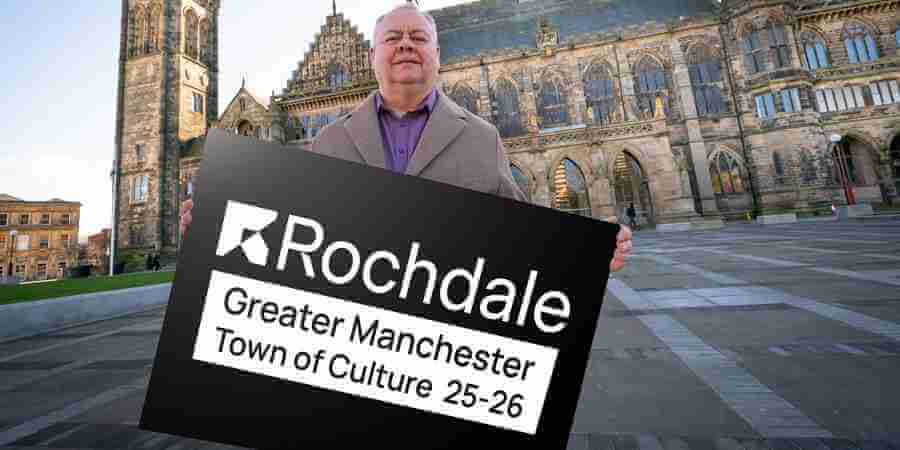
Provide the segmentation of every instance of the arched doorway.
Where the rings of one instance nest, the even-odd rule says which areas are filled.
[[[584,176],[581,170],[573,161],[568,158],[564,158],[556,167],[552,173],[551,188],[553,192],[553,207],[559,210],[588,217],[591,217],[590,203],[588,195],[587,186]]]
[[[238,135],[245,136],[253,136],[253,126],[248,120],[243,120],[238,124],[237,129]]]
[[[713,153],[709,160],[709,169],[712,188],[716,198],[717,208],[724,214],[740,214],[752,208],[752,199],[746,179],[747,175],[737,156],[729,151],[719,151]]]
[[[900,133],[892,141],[890,147],[891,169],[891,177],[892,175],[895,189],[894,195],[900,196]]]
[[[851,189],[854,202],[878,203],[882,201],[882,190],[879,184],[878,167],[874,151],[868,144],[853,136],[846,136],[832,148],[833,176],[836,183],[842,186],[846,183]]]
[[[651,196],[649,186],[649,181],[640,163],[629,152],[621,152],[615,160],[614,165],[614,185],[616,208],[616,213],[621,223],[627,223],[626,211],[630,204],[634,203],[637,215],[636,219],[639,225],[650,224],[654,223],[654,216]]]

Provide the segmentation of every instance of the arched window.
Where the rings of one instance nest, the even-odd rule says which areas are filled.
[[[137,56],[144,53],[144,44],[146,37],[146,25],[147,19],[144,9],[139,6],[132,11],[131,50],[131,56]]]
[[[656,107],[656,100],[657,96],[661,96],[663,101],[663,106],[667,102],[665,97],[667,85],[666,74],[662,66],[655,60],[649,56],[644,58],[636,65],[635,76],[635,93],[637,100],[639,110],[644,119],[648,119],[652,118],[657,114]]]
[[[804,65],[809,70],[816,70],[822,68],[826,68],[830,67],[827,49],[821,38],[816,34],[809,32],[803,32],[800,37],[801,43],[804,53]]]
[[[161,12],[161,7],[157,2],[149,8],[147,15],[147,35],[145,43],[145,51],[148,53],[157,51],[159,48]]]
[[[190,57],[197,58],[198,54],[198,31],[199,21],[197,16],[193,9],[188,9],[185,15],[185,53]]]
[[[879,55],[876,43],[870,33],[861,25],[857,23],[852,23],[847,25],[842,34],[850,63],[861,63],[873,61],[878,59]]]
[[[773,160],[774,172],[777,177],[783,177],[785,173],[783,160],[779,152],[773,152],[772,156]]]
[[[477,95],[474,90],[464,83],[460,83],[449,93],[449,97],[458,105],[475,114],[478,114],[477,99]]]
[[[563,125],[567,125],[569,121],[568,108],[566,100],[566,95],[561,86],[561,83],[547,75],[541,80],[538,93],[537,112],[541,119],[541,128],[549,128]]]
[[[327,75],[327,79],[328,87],[333,90],[337,90],[344,86],[347,81],[349,81],[348,77],[345,76],[345,72],[343,66],[336,63],[332,63],[329,67]]]
[[[525,130],[522,124],[519,106],[518,92],[515,86],[508,80],[502,79],[497,81],[493,94],[493,104],[495,108],[495,117],[496,125],[501,136],[508,137],[517,136],[523,134]]]
[[[585,180],[582,172],[572,160],[564,158],[555,169],[553,173],[552,187],[553,191],[553,207],[562,211],[590,217],[590,204]]]
[[[583,80],[585,92],[586,102],[590,109],[594,123],[604,125],[610,124],[617,121],[616,117],[617,105],[613,80],[608,69],[601,64],[594,64],[585,75]]]
[[[719,152],[710,162],[710,175],[712,179],[712,183],[713,191],[717,194],[736,194],[745,192],[742,174],[740,166],[734,156],[727,152]]]
[[[530,181],[523,171],[513,164],[512,163],[510,167],[514,180],[520,189],[525,195],[530,202]]]
[[[745,69],[748,74],[755,74],[763,70],[762,48],[761,47],[758,30],[753,30],[746,33],[741,42]]]
[[[783,25],[779,24],[770,24],[768,28],[769,38],[769,43],[772,60],[775,68],[782,68],[788,66],[790,63],[790,51],[787,42],[785,29]]]
[[[720,61],[707,46],[700,45],[694,47],[688,55],[689,73],[694,94],[697,114],[701,116],[719,114],[725,112],[725,105],[720,86],[722,80]]]
[[[206,63],[208,62],[209,38],[209,30],[208,23],[207,19],[202,19],[199,24],[199,58],[201,62]]]

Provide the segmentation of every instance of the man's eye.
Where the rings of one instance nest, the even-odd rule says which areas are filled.
[[[414,39],[412,40],[418,43],[423,43],[427,42],[427,39],[423,37],[422,37],[419,36],[411,38]]]
[[[385,41],[388,42],[395,42],[400,39],[396,36],[389,36],[391,37],[387,37]]]

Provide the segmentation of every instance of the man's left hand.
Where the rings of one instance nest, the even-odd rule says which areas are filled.
[[[613,258],[610,263],[610,272],[616,272],[622,269],[625,265],[625,259],[631,254],[632,248],[632,232],[628,226],[620,225],[620,229],[616,237],[617,243]]]

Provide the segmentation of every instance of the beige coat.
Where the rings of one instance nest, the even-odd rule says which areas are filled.
[[[527,199],[513,179],[509,163],[498,132],[494,126],[454,103],[449,97],[439,92],[439,99],[425,127],[405,173],[464,188],[522,201]],[[375,91],[360,106],[323,129],[312,145],[312,152],[386,169],[385,152],[375,108]]]

